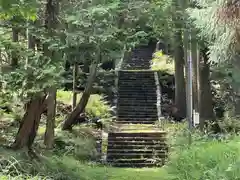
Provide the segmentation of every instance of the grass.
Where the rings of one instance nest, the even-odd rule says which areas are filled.
[[[220,179],[229,180],[240,179],[240,157],[239,159],[240,151],[240,146],[239,142],[240,138],[236,137],[228,141],[206,140],[197,141],[189,147],[185,147],[185,150],[181,149],[182,151],[179,152],[176,157],[172,159],[168,166],[169,166],[167,170],[174,180],[198,180],[202,179],[215,180]]]
[[[1,150],[5,159],[9,159],[18,169],[18,172],[11,170],[11,174],[15,174],[15,177],[24,177],[24,180],[28,175],[29,179],[39,178],[43,179],[44,177],[50,179],[63,180],[61,179],[68,180],[80,180],[78,179],[85,180],[141,180],[143,179],[158,180],[160,176],[161,178],[166,176],[166,172],[162,169],[158,168],[145,168],[141,169],[123,168],[117,168],[79,161],[71,156],[56,156],[52,154],[48,154],[48,156],[41,157],[42,163],[36,162],[29,162],[29,160],[24,159],[14,152],[7,151]],[[0,179],[6,178],[7,174],[4,173],[0,174]],[[19,160],[16,164],[16,161],[11,157],[14,157]],[[5,172],[11,168],[5,168]],[[24,167],[24,170],[20,168],[20,167]],[[31,171],[32,177],[30,174]]]

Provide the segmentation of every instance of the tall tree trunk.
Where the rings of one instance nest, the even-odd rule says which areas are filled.
[[[213,99],[211,90],[210,77],[210,63],[208,60],[208,53],[209,49],[206,47],[202,49],[201,48],[200,55],[201,53],[200,72],[200,126],[203,130],[206,119],[207,120],[212,120],[214,119],[213,104]]]
[[[56,104],[56,98],[57,90],[53,85],[49,90],[48,92],[49,96],[47,104],[47,121],[46,126],[45,137],[44,142],[47,148],[53,148],[54,142],[54,132],[55,124]],[[49,33],[50,37],[55,35],[54,31],[58,26],[58,22],[57,17],[59,13],[59,1],[57,0],[47,0],[46,6],[45,17],[45,27]],[[49,44],[44,44],[44,55],[47,56],[52,59],[52,60],[57,58],[60,54],[60,53],[53,50],[49,50]]]
[[[96,64],[92,64],[90,70],[90,74],[87,83],[86,87],[83,93],[80,101],[69,116],[68,116],[63,125],[62,130],[71,130],[72,127],[74,122],[78,117],[84,110],[87,104],[91,94],[92,86],[96,77],[97,70],[98,64],[99,63],[94,63]]]
[[[29,148],[30,150],[36,136],[40,121],[43,107],[44,107],[44,103],[46,96],[45,94],[41,94],[34,97],[32,98],[26,106],[26,111],[20,125],[15,141],[12,145],[13,149],[21,149],[25,147]]]
[[[198,97],[199,87],[199,72],[198,70],[199,66],[199,62],[197,48],[197,46],[196,31],[194,28],[191,33],[191,53],[193,65],[193,107],[195,111],[195,112],[199,112],[199,101]]]
[[[174,40],[173,45],[174,49],[175,69],[175,104],[177,108],[179,111],[179,115],[183,117],[186,117],[186,91],[184,73],[184,51],[183,47],[182,28],[182,22],[181,17],[179,14],[175,14],[173,18],[173,20],[175,27]],[[179,5],[178,0],[176,0],[175,4],[174,5],[176,9],[176,10],[180,8]]]

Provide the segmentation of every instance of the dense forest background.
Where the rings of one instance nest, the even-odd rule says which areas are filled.
[[[56,157],[63,154],[88,162],[97,161],[99,153],[96,149],[96,140],[101,136],[102,130],[108,132],[111,128],[111,124],[114,119],[114,102],[116,91],[115,81],[117,72],[121,67],[122,63],[134,48],[152,43],[156,44],[156,49],[151,62],[151,69],[158,72],[162,87],[163,99],[163,110],[172,117],[182,117],[181,122],[186,116],[188,104],[186,104],[189,93],[186,88],[188,63],[190,57],[192,61],[193,79],[193,109],[200,114],[200,128],[195,128],[202,137],[219,133],[236,134],[239,130],[240,101],[239,60],[239,2],[231,0],[198,0],[194,1],[182,0],[90,0],[38,0],[0,0],[0,97],[0,145],[0,177],[4,179],[17,177],[36,176],[40,173],[40,179],[45,176],[55,179],[66,179],[72,175],[71,179],[79,179],[82,170],[76,171],[80,174],[69,172],[54,174],[60,169],[67,170],[67,165],[60,168]],[[32,160],[42,161],[40,156],[41,152],[47,157],[55,158],[46,167],[51,167],[52,172],[41,169],[39,164],[23,169],[20,162],[15,166],[11,158],[17,159],[17,152],[25,154]],[[186,130],[170,127],[169,134],[175,134]],[[91,178],[103,179],[104,175],[96,175]],[[218,146],[223,149],[228,145],[224,143]],[[82,176],[88,178],[90,172]],[[96,119],[101,119],[101,126]],[[181,163],[181,167],[188,168]],[[112,172],[118,172],[112,168]],[[83,170],[86,165],[82,164]]]

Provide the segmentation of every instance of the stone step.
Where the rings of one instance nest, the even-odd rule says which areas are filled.
[[[121,95],[117,96],[117,100],[130,100],[128,101],[135,100],[141,100],[139,101],[143,100],[141,101],[150,100],[148,101],[153,100],[157,100],[157,97],[155,96],[147,96],[137,95],[139,96],[135,95],[131,94],[133,95],[128,94],[130,95]]]
[[[140,112],[140,109],[133,111],[125,111],[121,109],[116,109],[118,110],[116,114],[127,116],[129,113],[129,117],[136,116],[134,115],[139,116],[146,115],[146,118],[151,118],[147,116],[151,116],[152,118],[152,116],[156,117],[157,116],[157,112],[155,111],[156,112],[152,111],[142,110]]]
[[[129,74],[137,76],[148,75],[153,75],[155,71],[147,69],[148,70],[141,70],[131,71],[125,70],[121,70],[117,71],[119,72],[119,74],[125,75],[129,75]]]
[[[128,113],[130,114],[122,112],[118,112],[116,113],[118,118],[121,119],[126,118],[130,119],[128,118],[134,119],[138,119],[140,118],[141,120],[145,118],[147,120],[156,119],[154,118],[158,119],[158,117],[156,113],[153,114],[152,112],[152,114],[148,113],[144,113],[138,114],[137,112],[135,113]]]
[[[141,115],[133,114],[128,114],[130,115],[126,114],[117,114],[117,118],[120,119],[130,119],[128,118],[135,119],[151,119],[155,120],[153,119],[157,120],[158,118],[158,116],[157,115],[153,115],[149,114],[150,115],[139,114]]]
[[[132,87],[128,86],[130,87],[118,87],[118,93],[120,94],[124,92],[124,93],[128,92],[130,94],[134,94],[138,93],[140,94],[144,93],[144,94],[148,95],[148,94],[156,96],[156,87],[146,87],[148,88],[142,87],[140,88],[136,87],[136,89],[133,85]]]
[[[155,95],[156,97],[156,88],[151,88],[153,87],[147,88],[136,89],[138,88],[135,89],[134,87],[118,87],[118,94],[124,93],[133,94],[140,93],[138,94],[144,93],[148,95]]]
[[[108,135],[108,136],[121,137],[134,137],[138,136],[143,137],[155,137],[164,136],[166,135],[166,131],[162,131],[160,132],[144,132],[128,133],[111,133],[111,131]]]
[[[144,91],[150,90],[148,91],[156,91],[157,87],[153,85],[145,86],[139,86],[135,84],[130,84],[132,85],[122,85],[118,86],[118,90],[122,90],[127,89],[128,91],[132,90],[133,92]]]
[[[126,146],[130,145],[135,146],[139,145],[140,147],[140,145],[143,146],[152,146],[156,145],[163,146],[166,144],[165,141],[159,140],[158,141],[148,140],[149,141],[143,140],[136,141],[128,140],[123,141],[121,140],[108,140],[108,145],[111,146],[113,145]]]
[[[135,85],[140,87],[144,87],[153,86],[151,87],[155,86],[156,87],[155,81],[152,81],[148,79],[149,80],[145,79],[147,80],[135,80],[131,79],[131,80],[124,79],[120,79],[118,82],[118,87],[121,86],[126,86]]]
[[[124,107],[126,107],[128,104],[129,108],[134,108],[138,111],[140,111],[140,108],[145,109],[153,109],[153,108],[157,109],[156,103],[140,103],[136,102],[134,103],[120,102],[122,103],[117,103],[117,107],[119,111],[119,108]],[[142,111],[144,111],[143,109]]]
[[[136,112],[117,112],[117,117],[121,118],[122,117],[136,117],[134,118],[140,117],[144,117],[149,118],[151,117],[156,118],[154,117],[158,118],[159,117],[155,114],[157,113],[141,112],[142,113]]]
[[[134,90],[129,89],[125,89],[121,88],[122,89],[118,89],[118,91],[117,95],[137,95],[141,97],[146,97],[144,96],[150,97],[148,96],[152,97],[156,97],[156,91],[153,89],[147,89],[145,92],[145,89],[138,90],[134,89]]]
[[[117,99],[117,103],[120,104],[122,105],[120,106],[125,106],[122,104],[132,105],[130,104],[135,105],[140,108],[143,107],[156,107],[156,105],[157,101],[154,102],[154,100],[150,101],[149,99],[148,103],[146,100],[146,102],[142,100],[143,101],[138,100],[140,101],[136,100],[131,100],[131,98],[128,102],[126,99],[126,97],[123,102],[122,99]]]
[[[140,159],[118,159],[109,161],[109,163],[132,163],[130,164],[137,163],[149,163],[160,162],[163,160],[158,158],[151,159],[147,158],[144,158]]]
[[[149,70],[151,69],[144,70],[140,69],[142,70],[134,70],[136,71],[132,70],[128,71],[129,70],[122,70],[118,71],[118,77],[129,77],[133,78],[136,77],[134,78],[138,77],[149,78],[149,79],[153,77],[154,77],[154,71]]]
[[[126,121],[116,121],[117,123],[126,124],[154,124],[155,123],[155,119],[154,121],[133,121],[135,120],[128,121],[124,120]]]
[[[154,105],[144,104],[138,104],[140,103],[131,104],[123,103],[125,104],[121,103],[122,104],[118,103],[117,106],[117,110],[124,110],[128,108],[129,106],[129,109],[134,110],[141,111],[148,110],[157,109],[156,103],[155,105],[153,104]]]
[[[158,136],[160,137],[115,137],[109,136],[108,139],[110,141],[116,141],[114,140],[119,141],[165,141],[166,139],[166,137]]]
[[[157,154],[166,152],[165,148],[163,148],[159,150],[155,149],[109,149],[107,150],[107,154],[116,153],[122,153],[120,154],[127,153],[137,153],[135,154],[139,153],[143,154],[141,153],[148,153]]]
[[[128,96],[119,96],[117,97],[119,101],[120,100],[131,101],[132,100],[147,101],[157,100],[157,99],[156,95],[155,97],[150,97],[152,96],[147,97],[137,96],[130,95]]]
[[[154,84],[155,86],[155,80],[153,76],[150,78],[149,79],[149,75],[146,79],[146,77],[131,77],[127,76],[125,77],[119,77],[118,85],[123,84],[128,84],[132,83],[136,84],[134,83],[138,84],[142,83],[143,85],[147,84],[145,85]]]
[[[135,69],[130,69],[130,71],[125,70],[120,72],[119,70],[118,75],[118,77],[121,78],[126,78],[126,79],[130,78],[134,79],[133,78],[141,80],[142,79],[149,79],[154,80],[154,72],[148,72],[143,70],[139,71],[133,70]],[[149,69],[150,68],[146,69],[149,70]]]
[[[152,149],[159,150],[163,149],[167,150],[168,148],[167,144],[166,143],[158,144],[152,144],[148,145],[144,144],[136,144],[132,143],[128,144],[120,144],[122,143],[116,144],[114,142],[111,144],[110,142],[108,145],[108,149],[129,149],[127,150],[132,149]]]
[[[137,103],[132,104],[122,103],[117,103],[117,108],[120,112],[121,110],[132,111],[149,111],[153,110],[153,111],[157,110],[157,105],[156,103],[152,104],[148,103],[141,104],[136,102]]]
[[[138,108],[128,108],[130,109],[126,108],[124,109],[118,109],[118,113],[126,113],[137,112],[142,113],[140,112],[149,113],[157,113],[157,111],[158,113],[157,108],[150,109],[148,108],[140,108],[142,109]]]
[[[157,119],[147,118],[138,118],[129,117],[125,118],[117,118],[117,120],[115,120],[119,123],[120,122],[126,122],[124,121],[129,122],[133,122],[131,123],[136,122],[140,122],[138,123],[145,122],[152,122],[152,123],[156,121],[157,121]]]
[[[127,85],[132,83],[135,84],[139,84],[139,86],[141,82],[142,84],[143,85],[155,85],[155,79],[151,78],[152,79],[148,78],[140,78],[142,79],[138,78],[134,79],[135,78],[130,79],[126,77],[125,79],[121,78],[123,79],[119,78],[120,81],[118,81],[118,85]]]
[[[125,103],[123,102],[134,103],[151,103],[149,104],[153,103],[156,103],[157,101],[157,99],[133,99],[123,98],[125,99],[122,98],[120,99],[118,99],[118,103],[123,103],[121,102]]]
[[[149,91],[151,92],[147,91],[149,92],[141,91],[133,91],[135,92],[123,90],[119,90],[118,94],[117,95],[117,96],[122,97],[127,97],[132,98],[130,97],[135,98],[135,97],[142,98],[156,98],[156,91]]]
[[[124,101],[122,102],[118,100],[117,103],[118,106],[124,106],[122,107],[127,106],[136,106],[136,109],[141,108],[156,108],[157,101],[155,102],[151,102],[137,101],[138,100],[134,101]]]
[[[128,111],[125,109],[124,108],[120,108],[120,106],[118,106],[117,110],[117,114],[124,114],[131,113],[129,114],[133,113],[137,112],[138,113],[139,111],[139,114],[148,114],[157,115],[157,110],[156,106],[155,109],[146,107],[141,106],[143,107],[139,108],[141,107],[137,108],[133,105],[131,106],[130,104],[129,107]]]
[[[121,168],[121,167],[128,168],[141,168],[145,167],[149,168],[154,167],[159,167],[163,165],[164,163],[157,164],[155,163],[111,163],[110,161],[111,166]]]
[[[135,113],[119,113],[119,111],[116,115],[116,117],[121,119],[122,118],[149,118],[158,119],[158,117],[156,113],[151,113],[153,114],[148,113],[144,113],[138,114],[137,112]]]
[[[155,94],[156,97],[156,87],[135,87],[134,85],[132,86],[118,87],[118,91],[121,92],[132,92],[128,94],[131,94],[140,93],[153,94],[151,93]]]
[[[147,79],[140,78],[142,79],[138,78],[134,79],[135,78],[130,79],[126,77],[127,78],[119,78],[118,85],[118,86],[121,85],[126,85],[133,84],[140,85],[144,86],[144,85],[146,86],[151,85],[155,85],[156,87],[155,80],[151,78],[152,79],[147,78]]]
[[[118,82],[118,86],[123,85],[129,85],[133,84],[145,86],[150,86],[148,85],[152,86],[156,86],[155,81],[156,80],[150,79],[132,79],[120,78]]]
[[[117,108],[120,109],[120,108],[123,109],[137,110],[138,111],[142,110],[142,111],[150,109],[154,110],[157,109],[157,105],[156,103],[154,104],[148,103],[142,104],[136,103],[132,105],[131,104],[123,103],[125,104],[121,103],[117,103]]]
[[[139,84],[141,82],[144,84],[155,84],[155,77],[153,76],[148,75],[144,76],[137,76],[139,77],[135,76],[128,75],[124,76],[118,76],[118,84],[124,83],[122,84],[128,84],[132,82],[133,83]]]
[[[129,109],[125,108],[127,104],[119,103],[118,102],[117,108],[118,112],[124,113],[133,112],[148,113],[155,113],[156,115],[157,111],[157,107],[155,104],[155,108],[153,105],[151,109],[150,107],[152,106],[146,104],[142,104],[142,106],[139,106],[139,103],[131,104],[129,104]]]
[[[129,110],[134,111],[143,111],[144,113],[144,110],[152,110],[156,109],[157,111],[157,104],[155,103],[140,103],[136,102],[134,103],[120,102],[122,103],[117,103],[117,110],[123,110],[127,109],[127,105],[129,108]]]
[[[150,117],[137,117],[139,118],[132,117],[128,117],[126,118],[117,118],[117,121],[155,121],[159,118],[157,116],[156,120],[154,116],[154,118]]]
[[[150,152],[151,153],[108,153],[107,156],[107,160],[111,159],[115,159],[130,158],[165,158],[167,157],[167,153],[165,152],[161,152],[154,154]]]
[[[123,67],[126,69],[132,70],[139,69],[150,69],[150,64],[143,64],[129,63],[125,63]]]
[[[132,63],[130,64],[136,63],[137,65],[146,64],[150,64],[150,62],[152,58],[152,56],[148,55],[149,56],[145,56],[145,55],[138,52],[137,55],[138,56],[130,56],[129,59],[126,60],[125,63]]]

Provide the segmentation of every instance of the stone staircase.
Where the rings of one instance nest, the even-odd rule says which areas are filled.
[[[163,165],[167,157],[168,148],[166,138],[166,132],[162,131],[157,125],[161,117],[160,99],[161,99],[158,79],[156,72],[149,70],[150,62],[153,53],[146,52],[148,53],[141,52],[145,48],[139,48],[131,54],[132,60],[127,60],[124,65],[122,70],[118,71],[118,81],[117,106],[116,104],[117,110],[116,119],[113,126],[112,132],[108,133],[107,162],[112,165],[118,167],[149,167]],[[142,60],[136,61],[140,56],[142,56]],[[140,70],[132,70],[135,68]],[[125,66],[129,64],[129,67]]]
[[[167,156],[167,151],[166,136],[165,132],[142,132],[138,133],[128,132],[122,132],[116,133],[109,133],[108,140],[108,147],[107,154],[108,162],[112,164],[113,166],[118,167],[151,167],[159,165],[163,165]]]
[[[155,45],[149,44],[151,45],[146,45],[140,46],[132,50],[124,62],[123,61],[122,69],[132,70],[141,69],[150,69],[150,62],[152,58],[152,54],[154,53],[155,49]]]
[[[118,89],[117,112],[117,117],[116,122],[121,123],[144,124],[152,124],[158,120],[157,97],[157,88],[155,82],[154,72],[150,71],[119,71],[118,78],[119,76],[118,83]]]

